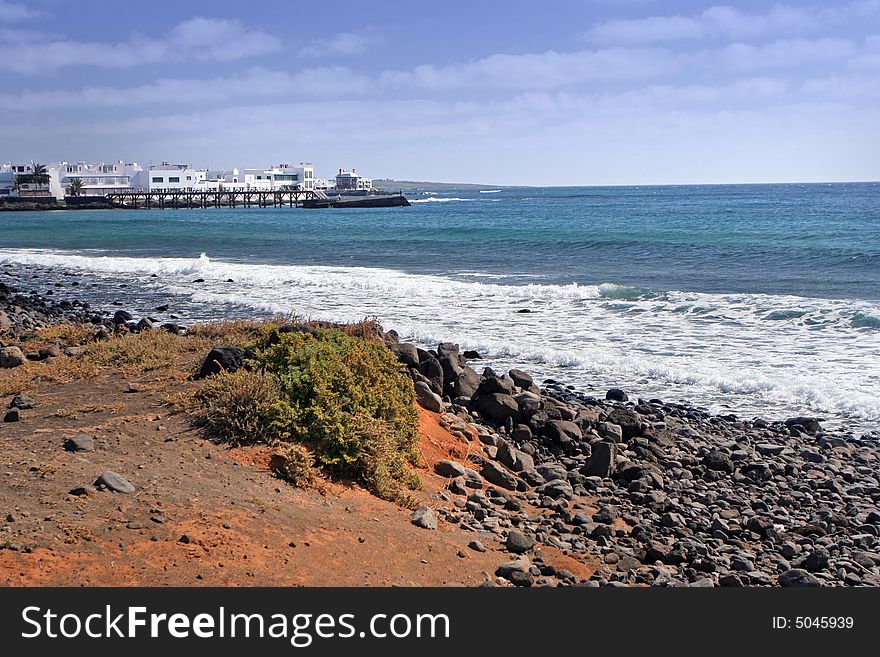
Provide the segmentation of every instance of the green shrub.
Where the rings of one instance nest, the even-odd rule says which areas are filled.
[[[381,498],[405,501],[404,488],[416,488],[420,483],[408,466],[418,462],[418,416],[411,379],[400,373],[397,359],[384,345],[331,328],[319,328],[309,332],[289,332],[273,334],[261,343],[253,346],[255,353],[254,365],[276,377],[282,389],[282,400],[272,406],[273,424],[280,438],[314,445],[317,461],[331,473],[358,479]]]
[[[297,478],[308,473],[303,464],[310,459],[331,474],[357,480],[379,497],[409,505],[412,501],[405,489],[418,489],[422,483],[409,466],[418,464],[418,413],[411,379],[400,373],[397,358],[382,344],[339,329],[310,325],[272,332],[245,346],[255,355],[248,363],[252,371],[218,375],[210,379],[200,394],[205,424],[217,435],[227,434],[235,442],[288,442],[308,446],[308,455],[290,452],[294,474],[282,476]],[[373,324],[360,323],[357,333],[369,335]]]
[[[209,378],[196,397],[202,404],[197,417],[213,436],[237,444],[270,442],[277,436],[274,424],[274,407],[282,399],[280,385],[271,375],[260,371],[239,370]]]

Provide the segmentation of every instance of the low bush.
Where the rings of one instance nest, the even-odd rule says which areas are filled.
[[[282,399],[280,386],[275,378],[265,372],[257,371],[240,370],[209,378],[196,396],[200,406],[197,412],[197,418],[211,436],[237,444],[248,444],[271,441],[278,438],[277,430],[274,425],[275,407]]]
[[[320,468],[316,467],[316,461],[315,454],[305,445],[297,443],[285,443],[277,448],[271,457],[270,466],[273,473],[298,487],[307,488],[322,488],[322,478]]]
[[[313,451],[315,463],[331,474],[358,480],[377,496],[406,504],[412,502],[406,489],[417,489],[421,483],[410,467],[418,462],[418,414],[411,380],[400,373],[396,358],[385,346],[370,339],[376,330],[374,324],[365,322],[358,325],[356,336],[338,328],[315,327],[311,325],[286,326],[246,345],[253,358],[248,362],[252,372],[217,375],[201,393],[206,421],[219,435],[226,431],[235,440],[281,441],[306,445]]]

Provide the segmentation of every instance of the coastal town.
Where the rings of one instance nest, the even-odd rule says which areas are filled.
[[[61,202],[70,197],[92,198],[135,193],[174,193],[267,192],[292,191],[335,193],[369,193],[372,189],[372,180],[359,174],[356,169],[339,168],[335,178],[316,178],[314,165],[310,162],[288,163],[256,168],[245,167],[222,170],[201,169],[188,164],[173,163],[169,161],[143,166],[137,163],[120,160],[112,163],[101,162],[61,161],[47,164],[8,162],[0,165],[0,204],[22,202]]]

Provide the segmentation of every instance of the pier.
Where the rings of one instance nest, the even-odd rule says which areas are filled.
[[[181,209],[223,207],[255,207],[259,208],[276,207],[297,207],[308,201],[319,201],[329,199],[324,192],[313,190],[278,190],[270,191],[250,190],[182,191],[122,192],[108,194],[104,197],[113,207],[122,208],[155,209]]]

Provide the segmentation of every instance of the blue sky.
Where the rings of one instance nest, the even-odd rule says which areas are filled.
[[[405,179],[544,185],[880,180],[880,0],[799,3],[600,0],[525,2],[335,2],[329,3],[152,0],[146,3],[87,0],[0,0],[0,160],[171,160],[214,168],[309,160],[321,176],[352,165],[367,175]]]

